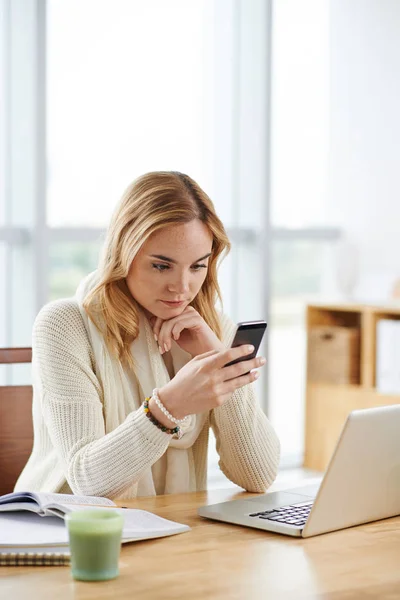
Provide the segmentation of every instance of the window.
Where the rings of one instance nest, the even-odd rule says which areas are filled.
[[[6,57],[6,50],[7,48],[5,40],[6,32],[6,9],[4,0],[0,4],[0,283],[0,346],[5,346],[6,342],[6,287],[4,283],[6,280],[6,255],[7,249],[5,244],[2,240],[1,231],[5,231],[6,219],[6,205],[5,201],[6,189],[6,177],[5,179],[6,167],[7,137],[6,128],[6,108],[5,104],[7,96],[6,81],[6,70],[7,66]]]
[[[210,189],[212,168],[210,106],[212,91],[211,71],[207,69],[207,41],[211,36],[207,3],[197,0],[189,2],[182,0],[113,1],[109,0],[49,0],[47,24],[48,40],[47,62],[48,86],[48,222],[50,226],[104,227],[125,187],[137,176],[151,170],[181,170],[201,181],[206,189]]]
[[[304,442],[304,406],[306,351],[305,310],[306,303],[318,301],[329,285],[326,274],[330,272],[334,259],[332,241],[323,239],[315,240],[305,239],[303,240],[277,240],[273,242],[271,252],[271,288],[269,373],[270,415],[280,437],[284,453],[284,462],[289,464],[301,462]]]
[[[304,400],[305,382],[305,339],[304,308],[309,301],[316,301],[331,289],[327,274],[332,273],[334,241],[341,235],[337,229],[327,227],[327,191],[329,136],[329,0],[280,0],[273,3],[272,99],[271,154],[271,206],[270,215],[273,234],[270,257],[270,326],[269,378],[270,414],[281,440],[285,463],[301,463],[303,448]]]
[[[266,371],[257,383],[261,404],[269,413],[282,439],[283,452],[301,460],[301,379],[304,366],[302,312],[306,299],[318,297],[325,288],[324,274],[332,242],[339,233],[326,227],[324,197],[327,133],[327,1],[308,0],[299,6],[295,0],[274,2],[272,124],[270,137],[270,107],[271,3],[264,0],[167,0],[26,0],[16,3],[0,0],[0,25],[3,31],[0,64],[0,84],[7,102],[0,106],[0,165],[8,176],[0,179],[0,274],[1,344],[30,345],[33,319],[43,304],[52,299],[73,295],[82,276],[96,267],[103,231],[124,188],[140,173],[159,169],[187,171],[210,194],[232,240],[233,250],[220,271],[225,310],[236,321],[269,318],[269,384]],[[287,388],[289,368],[292,388]],[[269,175],[271,162],[271,202]]]
[[[97,267],[101,244],[100,240],[97,242],[74,242],[52,243],[50,253],[49,278],[50,299],[54,300],[74,295],[80,281],[89,273],[95,270]]]

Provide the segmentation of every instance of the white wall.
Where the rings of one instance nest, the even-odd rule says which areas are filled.
[[[332,0],[330,25],[331,63],[330,97],[331,135],[329,202],[329,222],[342,226],[359,246],[361,274],[357,296],[378,301],[386,298],[394,278],[400,276],[400,0]]]

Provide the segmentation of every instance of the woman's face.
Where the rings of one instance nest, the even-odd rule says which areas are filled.
[[[184,310],[197,295],[206,277],[209,259],[212,248],[212,236],[206,225],[198,219],[190,222],[166,227],[152,234],[132,262],[126,281],[131,294],[135,299],[148,313],[166,320],[181,314]]]

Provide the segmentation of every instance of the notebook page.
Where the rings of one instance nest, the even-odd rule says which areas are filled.
[[[53,545],[68,545],[68,534],[63,520],[58,517],[43,517],[27,511],[21,511],[17,513],[13,512],[0,514],[0,547],[14,547],[19,548],[35,546],[39,547]],[[117,510],[124,518],[123,541],[128,541],[172,535],[190,530],[189,526],[168,520],[143,510],[135,509],[127,509],[112,508],[108,510]],[[78,505],[69,505],[69,510],[82,510]],[[93,510],[100,509],[102,507],[94,507]]]
[[[163,518],[150,512],[138,509],[130,509],[114,508],[113,510],[121,514],[124,518],[123,538],[138,537],[146,537],[170,535],[190,530],[189,526],[169,520]],[[67,506],[66,509],[70,512],[83,509],[78,506]],[[94,510],[101,507],[90,507]]]
[[[37,504],[37,501],[35,493],[29,492],[15,492],[7,494],[0,496],[0,505],[4,505],[9,503],[20,502],[28,502]]]
[[[44,518],[31,512],[11,512],[0,514],[0,548],[4,546],[11,547],[37,547],[53,545],[61,545],[68,546],[68,536],[64,521],[57,517],[48,517]]]
[[[117,509],[120,514],[124,517],[124,536],[134,532],[146,534],[151,533],[160,533],[168,535],[170,533],[180,531],[186,531],[191,530],[189,526],[166,519],[147,511],[136,509]]]
[[[115,506],[115,503],[107,498],[92,496],[81,496],[69,494],[56,494],[39,492],[35,494],[42,506],[51,506],[52,504],[63,505],[87,505],[110,506]]]
[[[22,501],[20,502],[15,502],[3,504],[0,504],[0,512],[18,511],[25,510],[37,513],[43,513],[42,509],[38,506],[36,502],[32,501]]]

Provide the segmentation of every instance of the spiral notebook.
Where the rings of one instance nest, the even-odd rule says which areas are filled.
[[[115,503],[105,498],[79,496],[56,494],[26,493],[14,493],[0,497],[0,565],[45,564],[51,565],[68,564],[69,556],[68,536],[64,521],[65,514],[76,510],[89,509],[94,510],[106,507],[110,510],[118,511],[124,518],[122,543],[131,542],[173,535],[190,530],[189,526],[165,519],[147,511],[136,509],[118,508]]]
[[[0,548],[0,566],[66,566],[70,564],[70,554],[68,550],[55,547],[41,548],[39,552],[37,548],[25,548],[17,552],[15,548]]]

